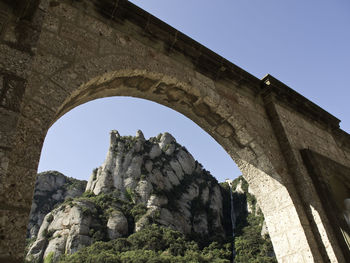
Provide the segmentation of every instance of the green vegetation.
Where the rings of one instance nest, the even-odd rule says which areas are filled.
[[[223,215],[222,222],[226,235],[227,238],[232,237],[232,230],[231,213],[231,209],[230,188],[228,184],[229,183],[223,182],[225,183],[220,183],[220,188],[223,199]]]
[[[125,153],[129,152],[135,145],[137,141],[137,137],[131,136],[121,136],[118,140],[124,144],[123,151]],[[118,144],[116,144],[114,150],[114,151],[118,151]]]
[[[147,208],[144,204],[140,203],[141,204],[134,205],[132,209],[131,208],[130,213],[134,219],[135,223],[136,222],[145,214],[146,214],[147,210]]]
[[[52,238],[55,231],[56,230],[50,229],[52,230],[46,231],[44,233],[45,238],[49,239],[50,240]]]
[[[263,238],[261,235],[261,228],[263,217],[261,213],[256,216],[254,214],[250,213],[247,218],[247,225],[240,229],[240,233],[235,239],[234,246],[235,244],[236,253],[235,262],[238,263],[252,262],[253,263],[277,263],[277,260],[271,256],[273,251],[272,244],[268,235]]]
[[[47,218],[47,222],[49,222],[49,223],[53,221],[53,215],[50,213]]]
[[[93,179],[92,179],[94,182],[97,178],[97,176],[98,168],[94,168],[93,171]]]
[[[36,240],[36,237],[35,236],[31,238],[26,238],[25,246],[25,250],[24,254],[26,255],[27,254],[29,249]]]
[[[119,211],[124,214],[127,219],[129,228],[128,231],[129,234],[133,233],[134,229],[135,222],[141,218],[147,211],[146,205],[142,204],[134,204],[135,192],[128,188],[126,192],[127,196],[127,201],[119,198],[120,194],[117,190],[109,193],[102,193],[96,196],[92,191],[87,191],[80,197],[65,201],[62,206],[68,205],[73,206],[77,206],[81,210],[84,215],[90,215],[99,221],[99,224],[94,224],[94,228],[90,229],[89,236],[93,238],[94,242],[97,241],[108,241],[106,225],[109,217],[114,210]]]
[[[241,187],[244,193],[233,192],[233,196],[235,211],[238,215],[236,222],[234,245],[236,253],[235,259],[235,263],[273,263],[277,262],[276,258],[274,257],[272,243],[268,235],[262,237],[261,234],[262,226],[264,219],[263,215],[260,209],[256,207],[257,202],[255,197],[248,192],[248,184],[242,176],[233,181],[232,187],[233,191],[241,181]],[[249,214],[246,207],[250,206],[251,211]],[[226,190],[228,186],[224,186]]]
[[[126,198],[131,202],[135,202],[135,191],[134,193],[133,189],[129,188],[126,188],[125,195],[126,193]]]
[[[48,254],[44,259],[44,263],[52,263],[53,262],[54,252],[52,252],[48,253]]]
[[[86,181],[79,180],[71,177],[67,177],[67,181],[65,185],[64,186],[63,185],[64,189],[70,190],[75,189],[79,189],[84,190],[86,186]]]
[[[229,263],[231,255],[231,248],[230,244],[221,244],[215,241],[205,248],[200,249],[198,244],[185,238],[183,234],[177,231],[155,225],[151,225],[140,231],[131,235],[127,238],[120,238],[107,242],[97,242],[90,246],[83,249],[72,255],[66,255],[59,261],[62,263],[83,263],[87,262],[102,263],[108,262],[109,263],[172,263],[198,262],[207,263],[211,262],[224,263]]]

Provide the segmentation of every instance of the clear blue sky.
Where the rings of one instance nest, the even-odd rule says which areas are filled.
[[[350,97],[350,86],[348,82],[350,75],[350,2],[346,0],[310,0],[306,1],[256,0],[179,0],[175,1],[165,0],[154,0],[140,1],[133,0],[132,2],[254,75],[259,78],[269,73],[343,121],[340,127],[350,133],[350,110],[348,106]],[[144,100],[119,97],[97,100],[77,107],[65,115],[52,126],[46,138],[38,171],[53,169],[58,170],[69,176],[85,179],[89,177],[92,169],[102,164],[108,147],[108,138],[110,129],[118,129],[122,135],[134,135],[137,129],[143,130],[147,138],[165,131],[171,132],[181,144],[185,145],[194,156],[221,181],[226,178],[240,175],[234,163],[217,143],[194,123],[178,113],[166,107]]]

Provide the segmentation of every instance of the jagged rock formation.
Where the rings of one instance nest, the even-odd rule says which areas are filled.
[[[55,262],[63,254],[70,254],[99,240],[106,241],[130,234],[154,223],[158,225],[174,229],[188,235],[209,239],[222,238],[226,235],[223,224],[223,201],[221,189],[218,183],[192,156],[185,148],[179,145],[169,133],[160,134],[155,138],[145,139],[141,131],[138,131],[136,137],[121,137],[117,131],[111,131],[110,145],[105,162],[102,166],[94,170],[87,184],[86,191],[82,197],[68,200],[45,216],[36,239],[29,249],[27,260],[40,262],[44,259],[50,257]]]
[[[36,237],[40,227],[44,219],[45,215],[51,211],[54,207],[60,204],[69,198],[73,198],[81,195],[85,190],[87,182],[64,176],[62,173],[55,171],[46,171],[38,174],[36,179],[35,190],[30,214],[30,218],[27,229],[27,238],[32,238]]]

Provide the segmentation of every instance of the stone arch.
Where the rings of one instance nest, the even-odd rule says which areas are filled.
[[[157,73],[151,73],[146,71],[134,70],[123,70],[121,71],[111,72],[95,78],[82,85],[69,96],[58,109],[53,122],[73,108],[94,99],[113,96],[130,96],[150,100],[171,108],[183,114],[193,121],[201,127],[218,141],[222,141],[221,145],[225,148],[225,150],[231,152],[232,157],[237,161],[241,159],[246,162],[251,162],[264,152],[262,148],[259,144],[254,144],[254,149],[248,149],[252,155],[237,154],[241,149],[249,147],[248,144],[259,139],[258,135],[249,135],[247,131],[252,128],[249,123],[243,116],[237,121],[235,116],[240,117],[238,112],[234,117],[230,103],[223,98],[215,104],[214,102],[218,95],[214,91],[210,91],[208,95],[202,95],[208,93],[209,88],[204,85],[200,87],[194,87],[187,83],[181,83],[174,78]],[[234,127],[247,127],[238,136]],[[220,103],[226,104],[226,108],[217,109]],[[255,140],[251,139],[255,136]],[[209,101],[213,103],[207,103]]]
[[[293,135],[297,143],[304,132],[300,127],[294,135],[294,122],[288,122],[288,116],[309,125],[308,129],[327,136],[329,145],[333,147],[341,141],[340,151],[344,151],[342,156],[335,155],[339,161],[348,164],[346,135],[337,130],[338,139],[332,144],[333,134],[328,129],[335,129],[338,122],[318,108],[270,76],[261,81],[172,28],[126,1],[109,0],[99,1],[44,1],[25,1],[20,12],[13,12],[13,21],[0,24],[6,42],[1,42],[0,81],[4,78],[5,89],[1,90],[1,115],[1,121],[6,124],[1,126],[0,168],[1,180],[0,188],[1,220],[0,260],[8,262],[21,262],[24,245],[24,237],[41,149],[47,130],[63,114],[79,104],[101,97],[120,95],[134,96],[152,100],[179,111],[194,121],[218,141],[236,162],[246,178],[264,213],[278,260],[282,262],[324,262],[328,260],[344,262],[343,256],[331,234],[332,230],[324,219],[314,222],[322,236],[318,241],[310,225],[313,215],[305,215],[306,208],[303,199],[319,204],[311,184],[306,187],[311,193],[301,197],[295,180],[305,181],[299,178],[308,175],[300,168],[304,164],[295,157],[301,146],[292,147],[287,133]],[[302,147],[317,145],[318,140],[308,140]],[[9,1],[1,1],[13,11],[18,6],[8,6]],[[276,95],[278,104],[266,100],[273,100]],[[317,206],[318,213],[323,213],[321,206]],[[23,28],[34,34],[25,34]],[[320,123],[328,130],[318,128]],[[310,124],[314,118],[318,124]]]
[[[27,118],[32,114],[32,118],[36,124],[36,128],[43,131],[38,139],[42,142],[49,127],[64,114],[75,107],[94,99],[113,96],[131,96],[151,100],[171,108],[185,115],[201,127],[208,133],[224,148],[237,164],[250,185],[250,189],[257,197],[260,207],[265,215],[272,239],[276,243],[274,234],[278,234],[282,231],[285,236],[285,230],[276,220],[276,213],[280,208],[281,203],[278,198],[282,199],[284,206],[281,211],[286,218],[288,227],[293,226],[298,229],[300,223],[293,201],[284,185],[282,177],[283,169],[278,173],[275,165],[281,163],[271,162],[269,155],[269,150],[265,150],[261,145],[265,141],[256,131],[244,114],[238,110],[234,110],[235,104],[218,94],[215,89],[201,81],[192,77],[185,82],[178,79],[173,75],[150,71],[146,69],[126,69],[110,71],[106,63],[106,68],[99,68],[99,72],[106,72],[99,76],[87,72],[79,77],[89,80],[80,85],[71,82],[64,88],[70,92],[61,97],[61,104],[50,110],[41,104],[28,99],[28,105],[24,104]],[[297,251],[305,247],[305,243],[279,246],[275,249],[278,257],[282,257],[286,246]],[[86,61],[76,64],[63,70],[69,72],[73,68],[81,67]],[[39,157],[41,148],[38,147],[32,155]],[[33,78],[33,83],[30,78],[28,84],[37,84],[37,77]],[[25,123],[21,130],[33,129]],[[40,115],[33,111],[36,107],[40,107]],[[33,134],[27,135],[31,140],[37,137]],[[47,101],[47,97],[43,96],[39,99]],[[125,68],[126,65],[118,65],[118,67]],[[57,84],[54,90],[60,90]],[[31,161],[39,162],[32,157]],[[48,85],[44,81],[41,85]],[[307,239],[301,240],[308,243]],[[34,145],[38,141],[32,141]],[[306,250],[305,254],[311,252]],[[56,93],[53,97],[58,97]],[[57,74],[65,74],[61,72]]]

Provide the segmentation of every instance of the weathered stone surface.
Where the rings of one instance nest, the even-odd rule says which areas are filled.
[[[52,211],[46,215],[41,225],[35,241],[30,247],[26,258],[33,261],[38,260],[40,263],[51,251],[54,255],[54,262],[58,259],[60,255],[67,253],[70,254],[75,252],[81,248],[90,245],[92,240],[88,233],[93,222],[91,217],[92,216],[83,211],[91,211],[95,209],[94,203],[87,201],[74,201],[70,204],[62,205]]]
[[[27,86],[23,92],[29,96],[17,96],[13,103],[8,99],[19,90],[17,83],[8,93],[1,91],[2,109],[15,110],[32,124],[26,127],[6,115],[0,124],[12,120],[1,135],[1,180],[2,191],[12,189],[12,193],[2,192],[1,201],[7,203],[13,196],[15,205],[28,205],[34,182],[33,176],[26,181],[15,167],[19,164],[29,170],[36,169],[40,156],[41,146],[48,128],[60,115],[54,116],[59,107],[63,113],[82,103],[98,98],[117,95],[132,96],[149,99],[170,107],[186,115],[214,137],[235,159],[249,182],[253,184],[255,179],[265,175],[271,178],[265,186],[257,183],[252,188],[265,214],[270,217],[283,214],[282,209],[272,198],[280,198],[295,206],[297,212],[292,221],[309,241],[295,258],[282,249],[277,255],[280,261],[294,258],[299,260],[301,254],[305,262],[319,259],[319,248],[325,248],[322,254],[330,261],[344,262],[344,251],[339,251],[337,244],[342,241],[332,234],[335,230],[329,220],[329,215],[322,206],[317,193],[298,151],[303,148],[312,149],[350,168],[350,138],[339,129],[339,120],[304,98],[270,75],[260,80],[222,58],[179,32],[159,21],[151,26],[162,30],[155,30],[151,40],[147,31],[149,14],[134,7],[127,1],[118,2],[119,8],[125,11],[122,22],[115,17],[111,17],[113,10],[97,10],[89,7],[86,1],[39,1],[40,11],[30,8],[23,18],[14,12],[12,1],[2,1],[0,11],[0,29],[2,33],[0,47],[0,76],[5,73],[25,82],[31,79],[32,73],[48,76],[55,72],[50,82],[58,84],[63,89],[55,95],[54,106],[47,108],[52,99],[52,94],[46,98],[44,91],[33,92],[34,86]],[[123,77],[132,79],[136,77],[129,72],[137,70],[137,79],[142,80],[133,88],[121,85],[125,79],[111,89],[101,80],[104,73],[120,71],[125,73]],[[87,92],[83,95],[80,86],[101,77],[99,93]],[[171,161],[171,166],[179,180],[192,169],[191,163],[184,171],[178,160]],[[9,256],[19,253],[15,247],[5,247],[9,252],[1,253],[0,258],[10,262]],[[290,230],[276,221],[273,226],[267,221],[268,229],[279,229],[287,234]],[[57,35],[46,38],[38,36],[40,31],[44,33],[48,31]],[[266,194],[276,190],[276,182],[282,187],[277,196]],[[318,216],[310,212],[309,206],[314,206]],[[101,49],[109,49],[108,53],[101,57]],[[311,222],[314,229],[311,233],[306,230]],[[276,247],[280,246],[276,238],[271,237]],[[322,239],[317,239],[313,233],[321,233]],[[74,94],[75,103],[69,105],[70,99]],[[234,134],[225,123],[229,123],[234,128]],[[12,188],[7,182],[18,181]],[[148,170],[153,169],[154,163],[147,166]],[[71,58],[69,66],[63,62]],[[22,236],[19,229],[14,236]],[[277,209],[273,211],[269,202]],[[92,86],[86,85],[86,92]],[[134,185],[134,179],[127,184]],[[51,94],[52,88],[46,87]],[[33,100],[34,93],[38,96]],[[165,83],[162,89],[160,83]],[[164,30],[168,37],[164,37]],[[172,146],[167,150],[172,151]],[[12,259],[17,261],[17,256]]]
[[[24,93],[25,89],[24,80],[15,77],[10,75],[0,75],[0,106],[15,112],[18,112],[20,108],[20,103]]]
[[[128,232],[128,223],[126,217],[119,211],[113,211],[110,216],[107,223],[107,227],[108,235],[109,239],[115,239],[119,237],[125,236]]]
[[[0,187],[0,203],[4,205],[16,206],[21,210],[25,207],[29,210],[24,212],[29,214],[30,208],[31,200],[33,196],[33,192],[35,183],[36,171],[35,169],[30,169],[27,167],[22,167],[18,165],[17,167],[11,167],[10,171],[8,169],[6,170],[12,174],[8,180],[5,173],[0,174],[0,178],[1,182]],[[4,168],[11,166],[10,161],[3,157],[2,160]],[[16,188],[21,190],[18,194],[15,190]]]
[[[18,240],[24,240],[25,236],[22,235],[26,232],[23,228],[26,224],[28,219],[28,211],[21,209],[23,211],[18,211],[11,209],[11,208],[7,211],[5,207],[0,210],[0,237],[1,235],[0,244],[0,252],[2,257],[7,259],[11,258],[20,262],[21,258],[23,257],[21,253],[23,253],[25,246],[25,242],[18,242]]]
[[[1,118],[0,123],[0,137],[1,141],[0,142],[0,146],[6,148],[11,148],[14,142],[14,135],[12,131],[16,127],[18,119],[18,113],[13,112],[10,110],[4,109],[0,109],[0,114]]]
[[[25,78],[28,72],[27,67],[27,62],[28,64],[31,58],[29,54],[20,51],[3,44],[0,44],[0,67],[1,69],[12,73],[21,78]]]
[[[81,181],[71,178],[69,178],[58,172],[54,171],[49,171],[38,174],[36,180],[35,189],[27,230],[27,237],[30,238],[37,236],[37,234],[46,214],[50,212],[53,208],[66,200],[66,199],[81,196],[85,189],[86,185],[86,181]]]

